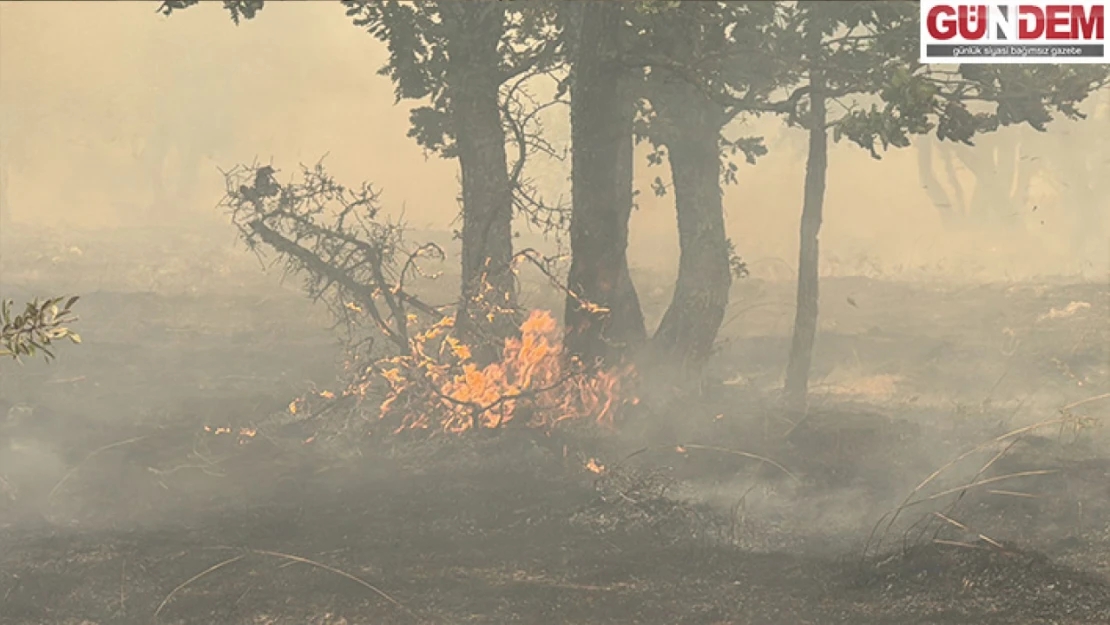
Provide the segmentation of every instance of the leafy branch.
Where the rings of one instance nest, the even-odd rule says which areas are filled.
[[[54,342],[66,339],[76,344],[81,342],[80,336],[67,327],[78,319],[72,315],[72,308],[79,298],[74,296],[68,298],[62,297],[50,298],[40,302],[37,298],[26,304],[23,314],[13,315],[14,301],[6,300],[0,304],[0,356],[9,356],[19,362],[21,356],[33,356],[40,350],[48,361],[56,357],[50,347]]]

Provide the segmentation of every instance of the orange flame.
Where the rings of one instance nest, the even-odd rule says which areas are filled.
[[[631,375],[631,369],[598,372],[588,375],[584,371],[569,370],[562,353],[555,320],[547,311],[533,311],[520,327],[520,337],[507,340],[499,361],[483,366],[473,362],[470,348],[446,332],[455,324],[448,318],[436,324],[413,340],[415,357],[399,357],[379,363],[378,373],[391,388],[380,407],[382,417],[399,413],[403,415],[399,429],[439,429],[450,432],[460,432],[475,428],[496,428],[523,417],[531,427],[550,427],[569,419],[594,418],[598,423],[610,424],[624,391],[621,383]],[[414,378],[431,385],[431,394],[424,385],[423,396],[432,395],[430,400],[413,399],[422,393]],[[427,354],[429,342],[443,336],[435,357]]]

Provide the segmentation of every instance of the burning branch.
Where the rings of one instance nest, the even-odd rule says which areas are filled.
[[[571,289],[556,275],[552,265],[560,258],[541,256],[539,252],[532,248],[527,248],[514,255],[513,260],[514,266],[523,260],[528,262],[538,269],[549,281],[551,285],[562,291],[577,302],[583,309],[595,313],[607,313],[608,309],[586,300]]]
[[[562,355],[554,319],[545,311],[535,311],[520,325],[520,336],[507,340],[499,360],[481,367],[471,359],[471,349],[446,332],[453,324],[444,320],[413,338],[413,354],[381,360],[369,369],[390,385],[386,398],[380,405],[379,419],[393,421],[395,431],[410,429],[432,429],[456,433],[476,429],[496,429],[515,421],[534,427],[552,427],[569,419],[590,418],[600,423],[610,423],[626,390],[623,386],[630,377],[630,371],[588,371],[576,362],[569,362]]]
[[[250,248],[266,247],[285,263],[286,272],[302,274],[309,296],[326,302],[338,318],[353,326],[363,317],[396,348],[395,356],[355,356],[351,364],[356,376],[341,395],[317,393],[333,406],[353,398],[358,405],[373,387],[383,384],[377,419],[388,423],[394,431],[418,429],[453,432],[499,428],[513,421],[536,427],[551,427],[566,420],[585,418],[610,423],[625,393],[631,370],[593,371],[563,357],[555,319],[545,311],[534,311],[521,322],[513,322],[514,335],[498,344],[491,358],[474,358],[478,345],[465,345],[457,336],[456,318],[408,293],[405,282],[415,277],[429,277],[420,266],[422,258],[444,259],[444,251],[432,243],[405,250],[402,226],[379,219],[378,192],[368,185],[352,190],[337,184],[319,165],[302,170],[301,181],[279,184],[272,167],[240,167],[227,173],[227,194],[223,203]],[[530,262],[566,293],[549,260],[529,249],[517,254],[513,262]],[[517,312],[491,302],[484,313],[491,316],[507,314],[518,320]],[[293,413],[306,406],[307,398],[290,403]]]

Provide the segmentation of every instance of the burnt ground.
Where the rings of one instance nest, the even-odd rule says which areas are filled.
[[[0,285],[6,298],[56,290],[80,293],[82,347],[65,347],[56,363],[2,364],[0,407],[0,624],[228,623],[389,623],[1006,624],[1110,622],[1110,442],[1098,422],[1051,423],[972,453],[911,496],[913,489],[935,470],[976,446],[1024,426],[1062,417],[1057,408],[1110,392],[1107,286],[1061,281],[960,286],[844,278],[824,281],[822,333],[815,366],[814,409],[802,419],[778,409],[769,392],[783,368],[790,284],[741,282],[711,383],[701,395],[646,402],[613,433],[578,428],[549,435],[528,431],[425,440],[397,437],[332,440],[316,435],[324,418],[289,419],[287,403],[310,388],[333,388],[338,350],[325,314],[213,242],[152,240],[148,249],[99,239],[45,248],[40,241],[6,239]],[[1105,415],[1106,399],[1069,408],[1067,418]],[[253,439],[206,431],[204,427],[257,428]],[[649,312],[666,301],[644,289]],[[889,527],[883,517],[910,499]],[[775,460],[788,473],[737,451]],[[586,469],[590,458],[606,467],[600,475]]]

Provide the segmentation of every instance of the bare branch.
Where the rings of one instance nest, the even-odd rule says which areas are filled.
[[[302,167],[302,180],[296,183],[278,184],[273,167],[238,167],[225,174],[228,190],[222,205],[227,208],[244,241],[257,252],[260,244],[276,252],[277,258],[284,261],[286,272],[303,275],[308,295],[317,300],[324,299],[338,318],[353,324],[352,312],[363,314],[404,354],[411,351],[408,329],[411,319],[405,308],[411,308],[434,319],[441,319],[445,314],[405,290],[405,278],[414,274],[425,275],[419,267],[418,258],[428,256],[442,260],[444,252],[432,244],[427,244],[410,253],[403,251],[403,226],[379,219],[378,193],[369,184],[353,190],[336,183],[318,163],[314,168]]]

